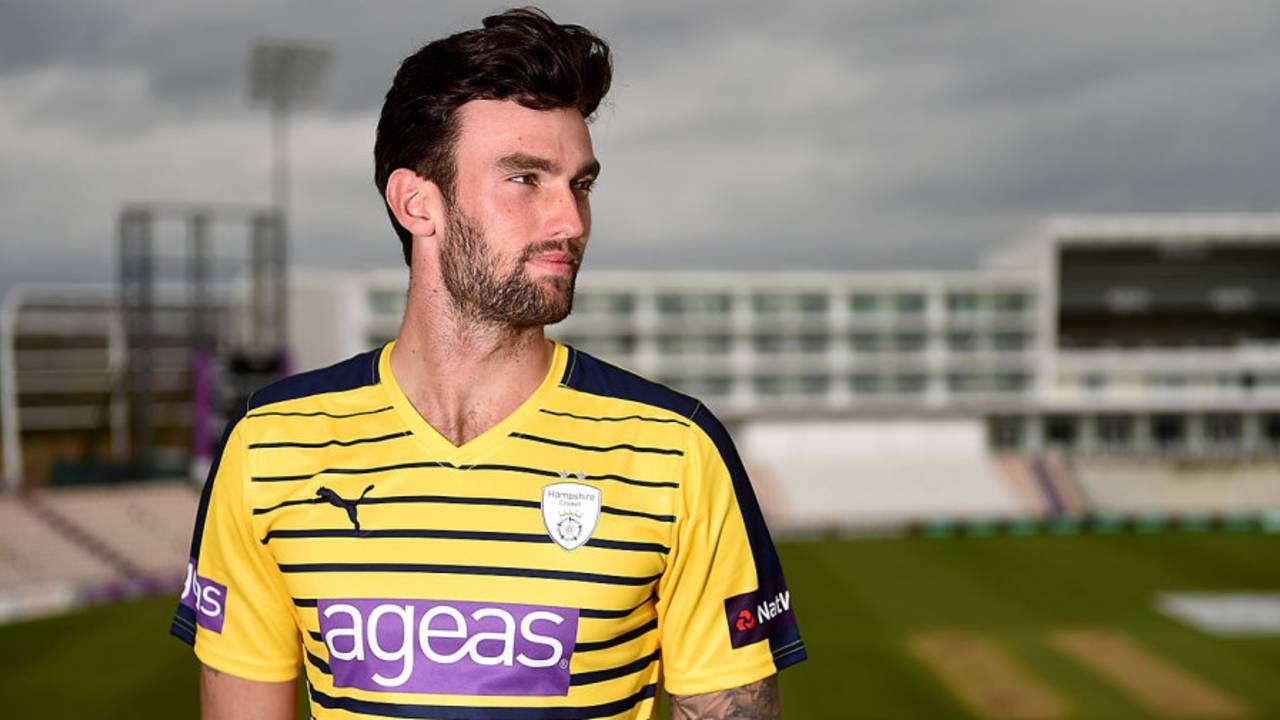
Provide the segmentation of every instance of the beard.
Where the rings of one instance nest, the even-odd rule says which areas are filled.
[[[462,316],[489,324],[520,328],[555,324],[570,314],[581,251],[570,242],[549,241],[526,247],[510,271],[503,275],[501,271],[501,258],[490,249],[480,225],[456,207],[448,207],[447,231],[440,245],[440,264],[442,279],[454,307]],[[569,277],[553,276],[540,281],[530,276],[526,269],[526,260],[550,250],[567,250],[577,258]]]

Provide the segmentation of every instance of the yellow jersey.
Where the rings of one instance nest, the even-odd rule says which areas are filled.
[[[391,343],[330,367],[294,376],[257,391],[229,426],[199,503],[185,586],[171,629],[209,667],[255,681],[287,681],[304,669],[314,718],[649,718],[659,678],[672,695],[698,694],[732,688],[765,678],[806,657],[776,553],[740,459],[720,421],[694,399],[557,342],[547,378],[515,412],[470,442],[455,447],[418,414],[390,372]]]

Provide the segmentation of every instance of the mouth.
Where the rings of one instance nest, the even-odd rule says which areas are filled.
[[[555,273],[570,273],[579,265],[579,259],[573,253],[565,251],[550,251],[531,256],[525,263],[543,270]]]

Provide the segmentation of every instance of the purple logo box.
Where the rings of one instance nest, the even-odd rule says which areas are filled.
[[[216,633],[221,633],[223,628],[227,595],[226,586],[196,574],[196,559],[191,559],[188,564],[180,603],[195,611],[197,625]]]
[[[321,599],[317,605],[322,636],[330,656],[329,663],[336,687],[353,687],[372,691],[494,696],[566,696],[569,689],[569,667],[577,632],[579,609],[534,605],[417,599]]]
[[[760,590],[731,597],[725,600],[726,618],[728,622],[731,646],[737,648],[763,640],[776,632],[796,626],[795,616],[791,609],[791,596],[783,581],[779,579],[768,583]]]

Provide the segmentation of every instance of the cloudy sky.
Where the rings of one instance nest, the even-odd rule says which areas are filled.
[[[1052,212],[1277,210],[1280,202],[1280,4],[1272,2],[882,2],[747,3],[743,2],[546,2],[555,18],[591,26],[611,42],[616,56],[615,91],[592,129],[605,170],[593,200],[596,220],[588,266],[661,268],[952,267],[974,265],[982,251],[1017,237]],[[334,60],[320,100],[293,121],[293,255],[300,265],[349,267],[394,266],[400,253],[370,179],[372,137],[381,98],[400,59],[429,39],[474,25],[494,4],[392,0],[164,2],[0,0],[0,292],[17,280],[109,280],[113,273],[116,215],[127,201],[263,202],[268,191],[269,157],[267,113],[246,101],[248,49],[260,38],[321,41],[333,48]]]

